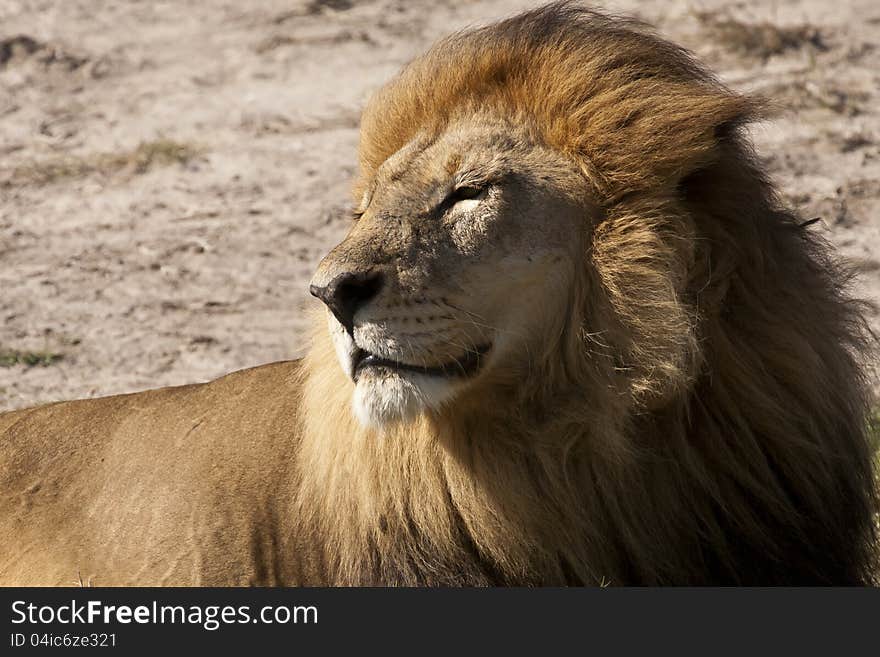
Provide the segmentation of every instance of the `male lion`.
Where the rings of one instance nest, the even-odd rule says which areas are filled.
[[[234,373],[211,383],[48,406],[1,415],[0,579],[7,584],[67,584],[79,577],[100,584],[405,584],[409,585],[712,584],[865,584],[872,579],[877,505],[866,429],[865,332],[858,307],[845,293],[846,277],[820,240],[781,205],[743,135],[742,126],[759,114],[760,104],[726,88],[682,50],[634,23],[561,3],[449,37],[411,64],[376,95],[363,114],[356,216],[349,236],[322,261],[310,288],[330,308],[306,358]]]

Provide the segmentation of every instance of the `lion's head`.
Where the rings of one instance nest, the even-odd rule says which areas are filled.
[[[556,6],[513,21],[451,37],[420,58],[377,94],[363,116],[360,177],[356,186],[355,223],[346,239],[322,261],[310,289],[330,307],[330,329],[342,367],[355,383],[354,407],[362,422],[376,425],[450,407],[475,392],[545,384],[548,367],[579,379],[595,368],[597,352],[612,366],[600,382],[648,399],[684,383],[692,372],[697,311],[689,286],[697,265],[696,221],[682,200],[686,178],[719,157],[738,126],[753,115],[757,103],[724,89],[678,48],[633,30],[635,24],[564,6]]]
[[[426,544],[440,545],[461,531],[509,581],[772,582],[866,581],[870,578],[876,499],[866,433],[865,334],[859,306],[846,295],[847,276],[821,241],[780,204],[742,128],[762,113],[762,103],[727,89],[684,50],[657,37],[637,22],[606,16],[563,2],[446,38],[376,93],[363,115],[355,221],[348,236],[320,264],[311,289],[331,310],[308,360],[307,412],[306,478],[341,481],[339,472],[361,473],[360,483],[344,482],[361,499],[381,499],[400,516],[400,527],[419,526]],[[389,544],[388,513],[372,502],[359,514],[362,547]],[[323,492],[327,515],[336,514],[341,500]],[[361,427],[349,427],[344,416],[352,405]]]

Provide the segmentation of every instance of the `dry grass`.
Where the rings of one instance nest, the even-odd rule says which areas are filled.
[[[45,367],[56,363],[60,361],[64,358],[63,354],[53,352],[45,350],[39,351],[24,351],[0,348],[0,367],[12,367],[18,365],[24,365],[30,367],[40,366]]]
[[[20,165],[4,172],[0,171],[0,184],[9,185],[45,185],[72,178],[79,178],[94,174],[110,176],[122,173],[131,175],[143,173],[155,167],[177,164],[185,164],[199,154],[199,149],[191,145],[167,139],[161,139],[143,143],[131,151],[119,153],[101,153],[82,156],[63,156]]]
[[[727,48],[740,54],[765,60],[772,56],[795,50],[808,49],[815,51],[827,51],[828,47],[823,40],[820,30],[814,26],[808,24],[784,27],[767,22],[750,23],[739,20],[727,15],[714,12],[695,12],[696,17],[712,38]]]
[[[32,58],[45,67],[51,67],[58,66],[67,71],[75,71],[90,61],[86,56],[71,53],[59,45],[41,42],[24,34],[0,39],[0,69],[23,61]]]

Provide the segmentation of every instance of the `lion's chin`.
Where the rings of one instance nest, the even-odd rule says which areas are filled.
[[[378,429],[412,422],[421,414],[428,410],[437,410],[450,401],[453,396],[455,385],[444,378],[413,373],[399,373],[383,371],[364,373],[357,380],[352,400],[353,412],[361,424],[367,428]]]

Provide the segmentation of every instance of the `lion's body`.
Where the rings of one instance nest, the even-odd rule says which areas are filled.
[[[858,304],[847,297],[847,278],[822,242],[780,204],[741,131],[760,105],[723,87],[683,51],[627,21],[612,19],[562,3],[451,38],[415,62],[378,94],[363,118],[359,190],[364,210],[349,236],[324,260],[312,284],[331,309],[330,331],[318,330],[305,360],[239,372],[209,384],[49,406],[0,416],[0,533],[0,583],[69,583],[79,575],[100,584],[865,584],[875,576],[877,498],[867,431],[866,333]],[[330,292],[341,280],[372,283],[369,299],[346,315]],[[449,188],[471,186],[463,199],[449,201]]]
[[[280,363],[235,373],[209,384],[164,389],[137,394],[58,404],[0,415],[2,446],[0,462],[0,533],[6,537],[0,548],[0,580],[3,584],[75,585],[80,581],[100,585],[221,585],[276,584],[284,580],[279,561],[293,483],[286,475],[298,441],[295,429],[298,363]],[[285,404],[278,404],[275,395],[284,395]]]

